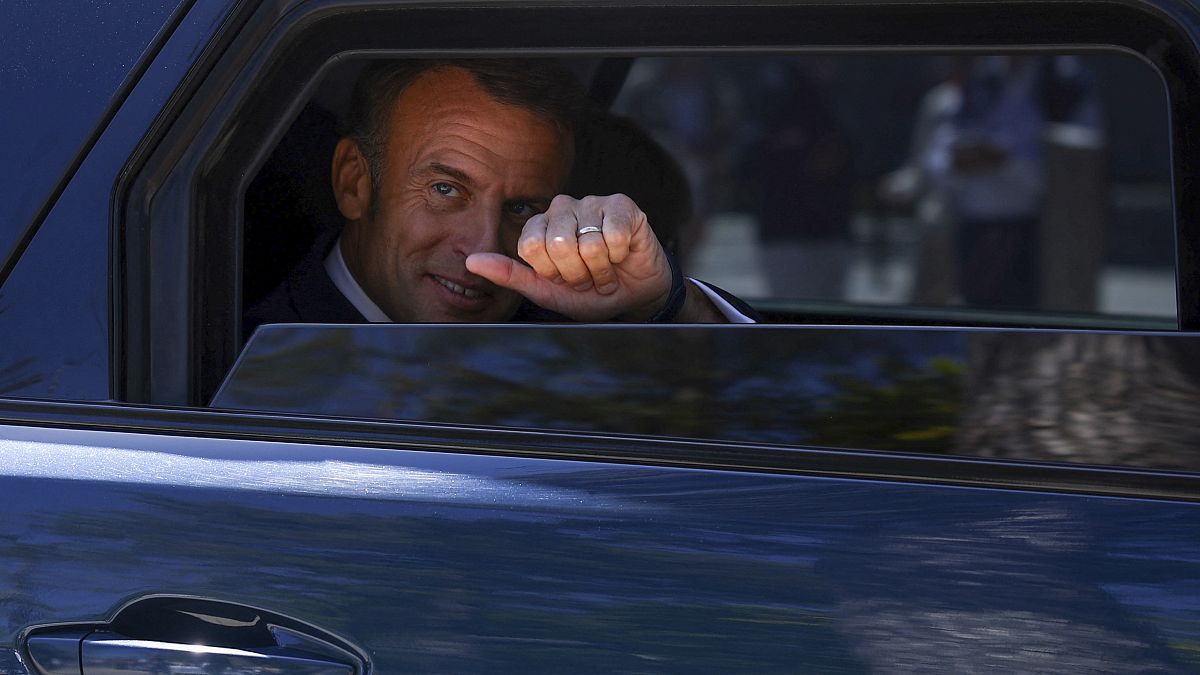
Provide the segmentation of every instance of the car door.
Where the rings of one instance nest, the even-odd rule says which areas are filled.
[[[75,406],[69,416],[49,405],[26,404],[25,424],[5,428],[4,552],[14,673],[20,658],[37,672],[57,672],[54,658],[65,639],[85,671],[215,668],[224,654],[260,654],[262,672],[290,672],[270,659],[330,660],[343,672],[544,669],[692,670],[714,667],[774,671],[809,670],[1058,669],[1187,671],[1193,607],[1194,485],[1186,474],[781,447],[747,442],[682,441],[598,432],[552,432],[486,425],[354,422],[346,416],[142,410],[136,417],[102,406]],[[301,409],[330,390],[284,387],[258,370],[272,408]],[[257,641],[227,628],[282,625],[308,642]],[[582,328],[558,339],[614,342]],[[295,373],[294,348],[283,361]],[[254,407],[245,391],[236,406]]]
[[[495,26],[592,27],[597,45],[570,33],[584,48],[719,46],[724,27],[743,21],[747,45],[784,40],[768,26],[787,26],[786,44],[871,43],[858,26],[870,18],[898,18],[896,40],[954,17],[979,27],[1000,10],[949,5],[928,15],[874,9],[574,7],[330,11],[317,4],[200,3],[191,4],[68,180],[4,282],[3,299],[33,317],[4,325],[10,372],[0,430],[1,671],[16,673],[117,672],[685,671],[1193,670],[1197,663],[1195,430],[1177,421],[1196,405],[1188,355],[1196,343],[1186,254],[1180,253],[1176,331],[1039,328],[924,327],[280,326],[263,329],[242,351],[236,323],[239,236],[222,225],[247,181],[246,157],[263,158],[242,134],[260,134],[258,111],[288,108],[275,92],[313,86],[287,65],[318,43],[367,29],[368,42],[437,35],[445,48],[504,49],[509,38]],[[1063,457],[1025,445],[994,415],[1006,402],[986,396],[1002,386],[1057,408],[1021,427],[1033,436],[1070,425]],[[1076,367],[1083,352],[1106,355],[1108,370],[1145,376],[1113,391]],[[1003,381],[1025,361],[1057,365],[1043,380]],[[1035,397],[1082,387],[1105,391],[1109,405],[1097,416],[1089,397]],[[1001,43],[1039,16],[1014,8],[1013,23],[997,29]],[[1140,12],[1118,27],[1101,11],[1095,23],[1142,38]],[[1124,456],[1088,455],[1096,448],[1122,444],[1155,450]],[[805,31],[816,18],[844,32],[826,40]],[[628,37],[628,24],[648,22],[666,33]],[[974,429],[994,432],[970,445],[962,435]],[[1176,209],[1185,217],[1193,199],[1181,192]],[[545,35],[539,43],[548,53],[565,47]]]

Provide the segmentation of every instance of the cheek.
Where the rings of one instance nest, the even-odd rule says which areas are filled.
[[[411,258],[427,259],[436,257],[441,253],[448,252],[451,247],[451,239],[448,235],[453,232],[458,224],[454,215],[442,213],[432,213],[428,211],[418,211],[411,214],[405,223],[405,230],[403,236],[403,255]]]
[[[446,230],[445,215],[437,213],[430,209],[428,203],[418,195],[406,194],[403,199],[392,202],[389,206],[386,223],[385,245],[388,250],[387,255],[399,258],[405,258],[435,246],[443,237]]]
[[[393,284],[396,278],[397,261],[395,253],[398,247],[391,232],[385,227],[377,227],[374,231],[370,232],[362,244],[360,259],[363,264],[361,268],[367,278],[359,280],[368,284]]]

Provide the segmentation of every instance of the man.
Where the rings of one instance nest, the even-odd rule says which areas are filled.
[[[423,61],[407,60],[370,65],[356,86],[347,135],[339,141],[332,160],[332,184],[337,206],[346,223],[339,238],[331,247],[319,246],[283,285],[246,315],[246,334],[265,322],[493,322],[529,320],[718,322],[751,320],[715,290],[681,276],[659,244],[644,214],[624,195],[576,199],[560,194],[573,161],[572,125],[583,100],[570,74],[551,62],[532,60]]]

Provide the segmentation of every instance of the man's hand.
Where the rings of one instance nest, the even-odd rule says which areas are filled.
[[[587,197],[577,200],[565,195],[558,195],[545,213],[536,215],[527,221],[518,242],[517,253],[527,266],[500,253],[475,253],[466,259],[467,270],[496,284],[516,291],[538,305],[578,321],[591,322],[612,320],[634,322],[646,322],[665,306],[671,289],[671,270],[666,256],[642,211],[626,196],[619,194],[603,197]],[[687,309],[697,310],[694,294],[689,288]],[[713,320],[697,316],[694,320]]]

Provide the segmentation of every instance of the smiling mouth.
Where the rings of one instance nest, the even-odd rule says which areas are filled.
[[[431,275],[437,283],[454,293],[469,298],[481,298],[486,294],[482,291],[467,288],[442,277],[435,275]]]

